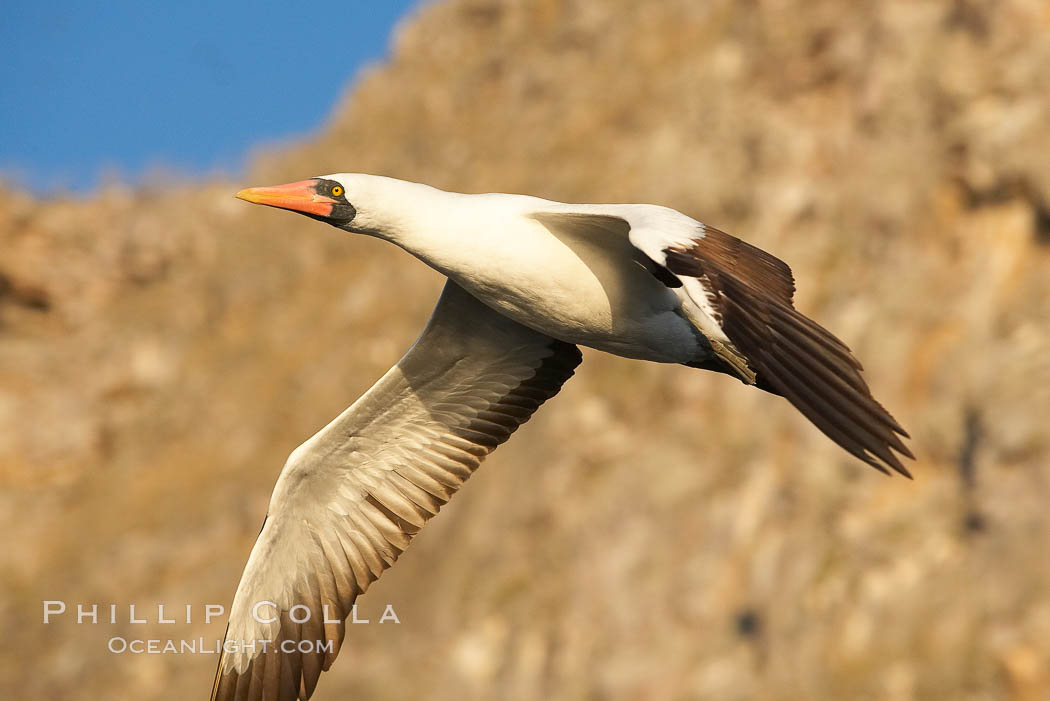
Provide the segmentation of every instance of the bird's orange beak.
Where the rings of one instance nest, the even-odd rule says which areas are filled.
[[[332,215],[334,206],[339,203],[330,197],[317,193],[317,180],[306,180],[277,186],[249,188],[239,191],[234,197],[253,203],[289,210],[320,217],[328,217]]]

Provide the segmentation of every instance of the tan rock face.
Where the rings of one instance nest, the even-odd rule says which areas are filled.
[[[1050,186],[1049,5],[1033,0],[930,2],[602,2],[457,1],[427,5],[398,32],[390,60],[358,77],[323,132],[298,145],[260,155],[246,182],[108,189],[87,200],[35,200],[6,189],[0,197],[0,525],[5,531],[0,684],[26,698],[192,698],[207,693],[216,660],[210,655],[112,655],[109,638],[221,638],[222,623],[202,620],[205,603],[228,604],[285,455],[380,376],[413,340],[437,295],[441,279],[392,247],[231,199],[239,186],[348,170],[382,173],[465,191],[517,191],[571,201],[650,201],[675,207],[776,253],[796,270],[798,307],[833,329],[857,351],[874,392],[914,435],[916,481],[886,480],[840,453],[783,402],[701,372],[591,354],[565,391],[495,455],[360,604],[374,613],[393,603],[400,626],[356,626],[316,698],[403,698],[1043,699],[1050,655]],[[40,623],[41,600],[198,607],[192,624]]]

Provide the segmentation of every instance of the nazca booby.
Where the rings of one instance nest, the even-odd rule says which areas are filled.
[[[511,194],[458,194],[391,178],[359,174],[334,174],[279,186],[242,189],[237,198],[301,213],[350,232],[382,238],[399,246],[449,278],[430,321],[408,353],[362,397],[290,455],[276,484],[265,520],[237,590],[211,698],[217,701],[308,698],[338,653],[354,600],[390,565],[478,465],[570,377],[581,360],[578,344],[630,358],[686,365],[726,373],[786,399],[840,447],[879,470],[909,474],[894,452],[913,457],[899,437],[908,435],[871,394],[860,374],[861,366],[844,343],[793,307],[794,280],[790,268],[775,256],[670,208],[640,204],[576,205]]]

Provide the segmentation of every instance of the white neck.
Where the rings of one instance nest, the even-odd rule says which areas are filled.
[[[353,220],[340,228],[390,241],[439,271],[454,278],[472,275],[487,265],[481,261],[513,259],[521,255],[521,245],[528,253],[530,244],[507,233],[521,222],[514,215],[541,207],[546,201],[526,196],[499,194],[476,195],[447,192],[425,185],[385,177],[359,174],[336,174],[328,177],[343,184],[347,199],[357,212]]]
[[[434,221],[449,204],[459,196],[426,185],[380,176],[353,174],[340,174],[332,177],[343,183],[349,200],[356,210],[356,217],[344,228],[353,232],[379,237],[403,246],[410,243]]]

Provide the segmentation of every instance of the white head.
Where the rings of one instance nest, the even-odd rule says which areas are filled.
[[[256,203],[297,212],[348,231],[383,236],[396,232],[407,218],[414,202],[427,191],[436,192],[432,187],[381,176],[353,173],[338,173],[277,186],[244,189],[236,194],[237,198]]]

